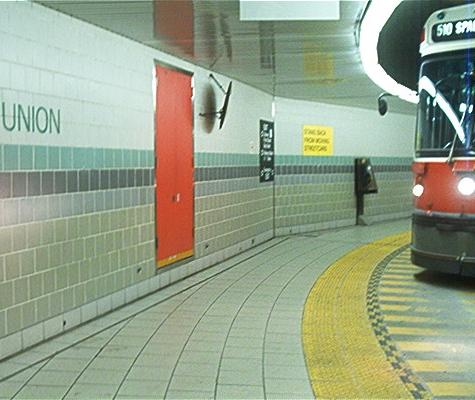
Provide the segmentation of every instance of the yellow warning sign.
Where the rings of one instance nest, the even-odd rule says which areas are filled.
[[[319,126],[303,126],[303,156],[332,156],[334,152],[333,145],[333,133],[334,135],[333,127]]]

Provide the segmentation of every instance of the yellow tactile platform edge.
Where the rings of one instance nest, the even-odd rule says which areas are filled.
[[[361,247],[349,253],[334,264],[318,279],[311,291],[305,305],[303,323],[303,343],[307,366],[313,390],[316,397],[326,399],[410,399],[415,397],[411,385],[406,383],[382,347],[369,315],[367,296],[370,283],[375,269],[388,256],[409,243],[411,234],[405,233],[387,238]]]

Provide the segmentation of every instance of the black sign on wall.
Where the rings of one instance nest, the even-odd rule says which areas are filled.
[[[267,182],[274,181],[274,122],[260,120],[260,145],[259,149],[260,169],[260,182]]]

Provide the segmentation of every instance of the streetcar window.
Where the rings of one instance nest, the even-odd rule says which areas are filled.
[[[421,90],[419,94],[419,100],[416,139],[416,157],[444,157],[449,155],[462,156],[475,155],[475,115],[474,111],[475,99],[475,62],[471,53],[464,52],[450,57],[437,57],[424,61],[421,67],[421,77],[427,77],[437,95],[430,90]],[[451,108],[452,116],[455,112],[456,124],[459,130],[458,135],[456,129],[447,112],[447,108]],[[450,106],[441,107],[442,100],[447,102]],[[464,132],[460,136],[460,126]]]

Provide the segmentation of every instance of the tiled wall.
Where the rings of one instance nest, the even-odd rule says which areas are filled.
[[[131,286],[154,275],[155,271],[153,151],[72,148],[62,147],[41,147],[18,145],[0,145],[0,339],[57,316],[61,316],[49,328],[54,334],[78,323],[79,315],[67,313],[90,303],[89,318],[98,314],[96,300]],[[112,308],[112,304],[104,304],[105,309]]]
[[[273,233],[273,190],[272,183],[259,183],[258,155],[244,154],[206,153],[198,153],[195,158],[196,163],[195,206],[196,213],[195,220],[196,225],[195,236],[197,257],[204,257],[247,241],[250,246],[262,241],[261,235],[270,238]]]
[[[204,91],[210,86],[209,71],[30,2],[0,2],[0,99],[7,113],[0,120],[0,359],[182,278],[272,237],[273,233],[272,186],[259,184],[257,170],[257,155],[229,155],[254,151],[259,137],[259,118],[270,118],[272,96],[237,82],[233,85],[233,97],[223,129],[206,130],[198,113],[203,111]],[[193,73],[195,94],[194,128],[196,156],[196,255],[192,260],[157,271],[155,265],[154,113],[153,69],[156,60]],[[26,110],[31,106],[50,108],[61,115],[61,128],[54,134],[7,129],[14,124],[15,104]]]
[[[296,233],[356,224],[356,202],[354,192],[354,157],[314,157],[292,156],[276,156],[276,185],[275,214],[276,234]],[[409,216],[412,203],[411,190],[412,176],[410,167],[412,160],[407,158],[376,157],[371,159],[374,168],[379,189],[378,194],[365,195],[365,215],[373,222]]]
[[[319,158],[292,156],[277,156],[275,183],[259,183],[257,154],[197,153],[195,157],[195,259],[185,265],[169,268],[156,275],[155,260],[153,152],[140,150],[87,149],[0,145],[0,265],[0,337],[12,338],[19,331],[22,348],[38,340],[28,337],[28,328],[38,326],[45,338],[136,298],[138,293],[127,298],[127,290],[141,281],[148,284],[141,294],[154,290],[148,281],[161,277],[161,283],[155,282],[155,289],[175,281],[277,235],[301,232],[355,224],[355,201],[353,191],[353,157],[333,157]],[[365,196],[365,215],[380,220],[409,215],[411,207],[410,187],[412,178],[409,159],[372,158],[380,193]],[[34,164],[37,158],[42,160],[40,164]]]
[[[206,131],[198,114],[203,108],[203,93],[210,84],[207,71],[47,9],[31,2],[0,2],[0,43],[8,43],[0,54],[0,97],[9,104],[42,104],[61,110],[61,134],[47,135],[1,130],[0,147],[0,359],[12,353],[160,288],[264,241],[276,235],[353,224],[355,220],[355,204],[353,192],[353,158],[340,156],[323,158],[277,155],[275,183],[260,183],[258,166],[259,118],[271,119],[272,96],[236,82],[225,125],[222,130]],[[155,271],[155,212],[152,69],[156,59],[194,72],[195,87],[195,257],[189,261]],[[366,213],[377,219],[408,214],[411,206],[406,196],[406,187],[410,188],[410,160],[388,158],[375,163],[380,193],[366,200]],[[315,115],[315,109],[333,120],[323,122],[330,125],[341,120],[342,109],[333,107],[330,113],[314,105],[304,108],[299,104],[284,101],[284,108],[277,107],[276,150],[299,154],[302,148],[295,132],[301,132],[301,122]],[[342,127],[336,131],[336,139],[341,138]],[[395,140],[400,137],[389,132],[387,136]],[[365,120],[372,124],[372,117],[368,114]],[[347,135],[352,139],[354,132],[348,129]]]
[[[371,221],[382,221],[394,218],[407,217],[412,213],[413,203],[412,191],[413,181],[413,175],[411,167],[413,159],[409,158],[370,157],[378,186],[378,193],[365,195],[364,203],[365,207],[364,215]]]

